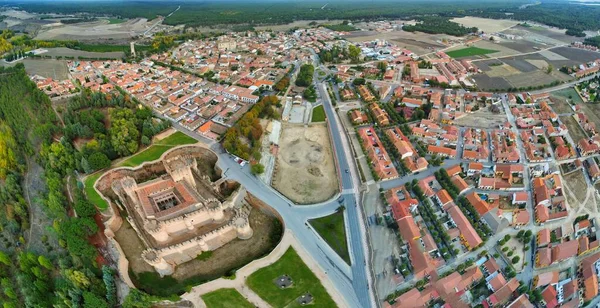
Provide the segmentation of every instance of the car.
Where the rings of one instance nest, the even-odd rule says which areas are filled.
[[[347,169],[345,169],[345,173],[349,173],[349,170]]]

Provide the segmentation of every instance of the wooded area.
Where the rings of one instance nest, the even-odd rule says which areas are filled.
[[[90,237],[97,233],[99,228],[94,218],[98,211],[86,198],[81,190],[71,185],[72,203],[67,196],[67,181],[76,169],[84,172],[88,163],[90,168],[104,168],[111,162],[102,151],[100,141],[97,148],[91,146],[92,140],[79,152],[73,145],[65,130],[60,127],[48,97],[39,90],[26,74],[22,63],[10,68],[0,68],[0,152],[0,204],[2,208],[0,236],[0,285],[4,292],[0,293],[0,301],[7,307],[114,307],[117,301],[114,273],[99,255],[97,249],[90,242]],[[22,179],[28,174],[30,160],[36,160],[44,169],[42,177],[45,187],[38,206],[42,206],[49,221],[49,225],[37,226],[43,230],[42,240],[46,245],[46,253],[35,253],[30,250],[24,234],[29,230],[28,203],[23,196],[24,189],[30,189]],[[91,94],[85,91],[82,95],[73,99],[69,104],[68,126],[73,136],[106,129],[98,124],[105,117],[94,108],[109,101],[126,102],[127,98],[100,98],[99,94]],[[139,135],[144,135],[144,123],[152,116],[142,109],[134,111],[123,107],[114,107],[110,116],[133,123]],[[150,307],[150,303],[156,299],[138,291],[134,291],[123,307]],[[56,237],[57,247],[47,245],[48,237]],[[114,145],[111,139],[105,139],[108,148]],[[105,133],[111,135],[112,126]],[[100,139],[99,133],[93,136]]]

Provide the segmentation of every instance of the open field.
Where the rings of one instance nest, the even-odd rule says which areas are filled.
[[[513,20],[503,20],[491,19],[475,17],[463,17],[459,18],[454,18],[450,20],[452,21],[461,24],[466,27],[477,27],[481,31],[488,33],[493,32],[499,32],[514,26],[518,24],[518,22]]]
[[[306,293],[310,293],[314,299],[312,303],[315,307],[336,307],[336,305],[318,279],[312,271],[305,264],[294,249],[290,247],[278,261],[267,267],[258,270],[248,277],[246,281],[247,285],[264,300],[274,307],[297,307],[301,306],[295,299]],[[273,281],[283,275],[288,275],[292,281],[292,285],[286,288],[280,289]]]
[[[497,52],[497,50],[485,49],[480,48],[476,47],[466,47],[466,48],[455,50],[449,51],[448,50],[447,55],[454,58],[460,58],[473,56],[477,56],[489,54]]]
[[[310,22],[315,22],[319,24],[338,24],[343,22],[343,20],[299,20],[291,23],[279,25],[270,25],[253,27],[258,31],[265,30],[282,31],[286,31],[290,29],[298,27],[301,28],[305,28],[310,27]]]
[[[587,139],[587,137],[585,133],[573,116],[569,115],[570,116],[564,116],[560,117],[561,122],[564,123],[567,127],[570,135],[575,143],[577,143],[581,140],[583,139]]]
[[[23,63],[25,67],[26,72],[29,74],[52,78],[56,80],[63,80],[68,79],[68,69],[66,63],[66,61],[60,60],[44,59],[46,60],[30,59],[25,59],[20,61],[9,64],[5,63],[1,60],[0,65],[5,66],[13,66],[19,63]]]
[[[310,220],[309,222],[319,234],[329,245],[346,263],[350,265],[350,258],[347,245],[347,239],[345,230],[344,215],[344,211],[339,211],[328,216]]]
[[[320,105],[312,109],[312,115],[311,122],[324,122],[326,118],[323,105]]]
[[[226,289],[221,289],[211,292],[205,294],[201,296],[202,299],[206,305],[207,308],[254,308],[255,306],[246,300],[237,290],[228,288]]]
[[[502,109],[501,113],[496,114],[491,112],[487,110],[487,106],[477,111],[468,114],[454,121],[455,125],[471,127],[486,128],[496,128],[506,122],[507,118]]]
[[[521,87],[536,86],[542,86],[550,84],[556,80],[553,76],[544,72],[538,70],[533,72],[518,74],[509,76],[505,78],[513,87],[517,88]]]
[[[59,56],[66,57],[75,57],[96,58],[109,58],[120,59],[124,57],[124,52],[120,51],[114,52],[91,52],[79,50],[72,49],[64,47],[58,47],[54,48],[47,48],[48,52],[42,54],[42,56],[59,57]]]
[[[133,167],[142,164],[143,162],[155,160],[159,158],[164,153],[170,149],[178,145],[188,144],[192,144],[197,142],[196,140],[188,136],[181,132],[177,132],[169,136],[156,142],[146,149],[132,156],[126,160],[120,163],[119,166]]]
[[[150,25],[146,19],[142,18],[138,18],[116,23],[117,20],[100,20],[92,22],[54,26],[42,27],[35,38],[42,40],[106,40],[111,39],[115,40],[124,39],[130,39],[137,34],[143,33]]]
[[[490,67],[489,71],[486,72],[486,75],[490,77],[505,77],[521,73],[520,71],[511,66],[506,64],[501,64],[503,65],[495,65]]]
[[[583,104],[583,100],[581,98],[573,88],[568,88],[563,90],[555,91],[550,93],[552,97],[561,98],[564,100],[568,99],[570,101],[575,104]],[[559,112],[555,110],[558,114],[563,112]],[[570,112],[573,112],[572,111],[569,107]]]
[[[568,204],[570,210],[577,210],[583,203],[585,201],[587,189],[587,184],[582,170],[577,170],[566,175],[562,174],[563,183],[566,187],[566,193]],[[573,197],[576,199],[573,200],[569,197]]]
[[[161,278],[151,266],[149,270],[144,270],[146,262],[139,257],[142,251],[140,246],[134,243],[139,240],[136,234],[119,234],[123,227],[116,232],[118,241],[129,260],[131,277],[134,283],[141,289],[154,295],[165,296],[182,293],[190,287],[227,275],[233,275],[236,269],[240,268],[254,260],[268,254],[279,242],[282,232],[282,227],[279,221],[257,209],[253,209],[250,214],[249,220],[254,233],[250,239],[246,240],[236,239],[213,251],[209,258],[197,258],[177,266],[173,275]],[[135,239],[125,238],[126,236],[135,237]]]
[[[300,204],[307,204],[325,201],[333,196],[338,190],[338,183],[327,126],[323,124],[313,124],[307,127],[288,124],[283,124],[279,143],[280,147],[276,162],[272,185],[276,189],[291,200]]]

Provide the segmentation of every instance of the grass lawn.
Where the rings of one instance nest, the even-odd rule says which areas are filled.
[[[125,22],[125,20],[123,19],[114,18],[109,18],[108,20],[110,25],[111,24],[117,24]]]
[[[466,48],[460,49],[446,52],[447,55],[453,58],[458,58],[470,56],[483,55],[497,52],[497,50],[493,50],[480,48],[476,47],[468,47]]]
[[[188,144],[192,144],[197,142],[196,140],[180,132],[176,132],[168,137],[155,143],[146,149],[132,156],[119,164],[119,166],[134,167],[139,165],[147,161],[150,161],[158,159],[164,153],[170,149],[178,145]]]
[[[267,267],[258,270],[248,277],[246,284],[265,301],[274,307],[297,307],[301,305],[296,302],[296,299],[306,292],[310,293],[314,299],[312,304],[316,307],[336,307],[335,303],[312,271],[305,264],[294,249],[290,247],[278,261]],[[283,275],[289,275],[293,283],[290,287],[283,289],[279,289],[273,281]]]
[[[573,88],[569,88],[565,89],[556,91],[549,93],[553,96],[559,97],[564,99],[568,99],[572,101],[573,103],[578,104],[582,104],[583,100],[581,98]]]
[[[92,187],[96,181],[104,172],[99,172],[85,178],[84,184],[85,188],[85,192],[88,199],[94,205],[101,210],[105,210],[108,206],[107,202],[103,199],[101,197],[97,191]]]
[[[324,122],[326,118],[326,117],[323,105],[319,105],[313,109],[311,122]]]
[[[202,299],[205,303],[208,308],[247,308],[254,308],[255,306],[249,302],[236,290],[231,288],[221,289],[211,292],[205,294],[201,296]]]
[[[331,215],[311,220],[309,222],[318,233],[343,260],[350,265],[350,259],[348,251],[345,229],[343,211],[339,211]]]

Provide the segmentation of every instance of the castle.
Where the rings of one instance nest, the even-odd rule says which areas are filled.
[[[132,176],[125,176],[114,180],[111,184],[112,191],[117,195],[129,214],[128,219],[147,249],[142,253],[142,258],[153,267],[162,276],[174,273],[175,266],[193,259],[204,252],[214,250],[237,238],[248,239],[254,234],[248,220],[249,208],[234,206],[234,202],[228,200],[222,203],[218,200],[207,176],[202,176],[198,169],[196,159],[183,155],[161,161],[167,173],[161,177],[138,184]],[[238,195],[234,195],[231,200],[235,200]]]

